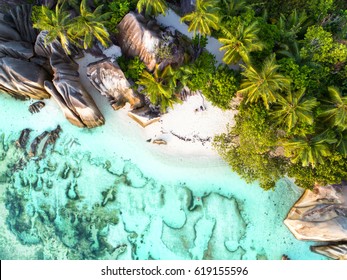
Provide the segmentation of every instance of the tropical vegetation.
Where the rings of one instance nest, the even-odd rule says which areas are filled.
[[[146,97],[164,113],[181,99],[180,93],[183,87],[187,87],[192,91],[199,91],[215,105],[228,110],[235,104],[234,97],[238,97],[237,113],[233,126],[229,126],[227,132],[215,137],[214,146],[226,162],[243,178],[249,182],[257,181],[265,189],[273,189],[280,178],[291,176],[300,187],[311,188],[316,184],[339,183],[347,178],[347,105],[347,2],[342,0],[290,0],[286,1],[268,0],[197,0],[194,10],[181,17],[195,37],[185,45],[184,62],[179,64],[162,63],[150,72],[138,58],[121,57],[118,61],[125,74]],[[148,0],[107,1],[95,0],[95,6],[86,7],[84,0],[66,3],[60,2],[51,10],[44,6],[34,8],[33,15],[34,27],[48,32],[46,43],[58,38],[67,53],[71,44],[87,48],[92,45],[94,38],[106,45],[110,34],[117,32],[115,27],[127,12],[135,9],[147,17],[165,14],[169,6],[180,5],[180,1]],[[224,56],[222,65],[218,65],[216,59],[204,49],[210,35],[218,39]],[[166,44],[158,55],[161,63],[172,52]],[[78,11],[74,18],[68,11],[69,5]],[[181,36],[179,40],[183,42],[188,39]]]

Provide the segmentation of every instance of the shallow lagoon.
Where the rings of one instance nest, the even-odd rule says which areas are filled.
[[[322,259],[322,257],[309,251],[310,243],[297,241],[282,223],[290,207],[300,197],[300,192],[287,182],[281,182],[275,191],[264,192],[256,184],[248,185],[235,174],[218,158],[209,158],[161,155],[157,148],[143,140],[141,128],[123,113],[107,109],[102,111],[106,119],[106,126],[91,130],[75,128],[67,122],[53,102],[49,101],[40,113],[32,115],[28,112],[29,101],[23,102],[1,94],[0,181],[0,259],[7,259],[280,259],[283,253],[294,259]],[[37,157],[28,159],[23,151],[15,147],[14,143],[23,128],[33,128],[29,142],[44,131],[55,129],[58,123],[64,129],[54,148],[48,150],[44,159]],[[100,108],[106,108],[106,101],[99,97],[94,97]]]

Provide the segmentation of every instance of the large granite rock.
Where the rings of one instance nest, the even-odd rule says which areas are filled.
[[[311,251],[324,255],[333,259],[340,260],[347,260],[347,243],[343,243],[343,244],[321,245],[323,246],[311,246]]]
[[[44,87],[44,81],[51,78],[49,74],[41,67],[34,63],[19,59],[6,56],[1,58],[0,59],[0,89],[19,99],[24,99],[28,98],[39,99],[49,98],[50,96],[46,91]]]
[[[50,63],[54,72],[53,86],[48,80],[45,84],[46,90],[51,94],[61,107],[66,117],[71,123],[80,127],[84,127],[93,128],[104,124],[104,118],[91,97],[80,82],[78,70],[79,66],[70,57],[66,55],[59,41],[56,40],[47,46],[51,52],[50,57]]]
[[[284,222],[297,239],[301,240],[324,241],[330,242],[347,241],[347,186],[344,184],[338,185],[316,186],[312,191],[306,190],[300,199],[297,201],[288,214]]]
[[[101,94],[107,97],[110,103],[114,110],[117,110],[123,107],[128,101],[130,104],[132,109],[135,109],[144,106],[144,98],[135,92],[134,92],[121,69],[115,60],[111,58],[108,58],[92,63],[87,66],[87,75],[90,81]]]
[[[180,9],[183,14],[187,14],[193,12],[195,8],[196,0],[181,0],[180,3],[180,8],[182,9]]]
[[[20,35],[16,29],[13,26],[9,25],[6,21],[2,20],[1,19],[5,16],[2,14],[0,14],[0,37],[0,42],[17,41],[20,41],[21,39]]]
[[[148,22],[140,15],[131,12],[126,15],[118,25],[118,29],[117,40],[121,48],[123,54],[133,57],[138,56],[145,64],[148,70],[152,71],[157,63],[156,58],[156,49],[159,45],[160,41],[159,35],[148,27]]]
[[[18,5],[14,8],[9,11],[9,14],[14,25],[15,25],[16,29],[20,35],[21,39],[21,40],[33,43],[36,41],[37,33],[33,27],[32,24],[31,17],[32,9],[32,5],[28,4],[24,5]]]
[[[0,42],[0,57],[8,56],[10,57],[28,60],[34,56],[33,47],[30,43],[22,41],[11,41],[7,42]]]

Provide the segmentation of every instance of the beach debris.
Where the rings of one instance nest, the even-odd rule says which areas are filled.
[[[167,145],[167,142],[165,140],[161,139],[154,139],[152,143],[154,144],[163,145]]]
[[[29,109],[28,109],[31,114],[32,112],[32,114],[40,112],[40,111],[45,105],[46,104],[42,101],[39,101],[35,102],[33,104],[29,105]]]
[[[207,137],[203,138],[196,134],[195,134],[191,137],[192,138],[179,135],[172,131],[170,131],[171,134],[181,140],[186,142],[190,142],[195,143],[197,141],[202,143],[202,145],[205,145],[206,142],[211,142],[212,138],[211,137]]]

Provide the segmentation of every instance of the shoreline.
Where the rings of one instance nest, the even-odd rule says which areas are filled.
[[[202,161],[206,164],[211,161],[219,162],[219,165],[225,164],[212,146],[213,137],[225,131],[228,124],[233,122],[233,117],[237,111],[231,110],[224,111],[214,106],[204,98],[198,94],[193,96],[189,96],[182,104],[175,104],[173,109],[169,109],[167,113],[161,116],[159,121],[151,124],[144,128],[142,127],[127,114],[130,109],[129,104],[122,108],[116,111],[109,105],[107,99],[99,93],[96,89],[90,82],[86,74],[87,65],[93,62],[104,59],[85,53],[84,57],[76,61],[79,65],[80,80],[82,84],[95,101],[98,107],[106,119],[106,125],[120,122],[129,123],[129,131],[132,135],[129,137],[140,138],[143,143],[147,144],[146,148],[157,157],[165,157],[165,161],[180,164],[184,161],[191,163],[198,163]],[[120,48],[112,46],[103,51],[109,57],[116,57],[120,55]],[[167,142],[166,146],[152,143],[152,141],[156,139],[161,139]],[[203,105],[206,109],[202,111],[195,111]],[[187,141],[181,140],[177,136],[184,138],[192,139]],[[210,139],[203,143],[198,139]],[[176,158],[169,161],[168,157]],[[151,143],[147,143],[150,138]]]

